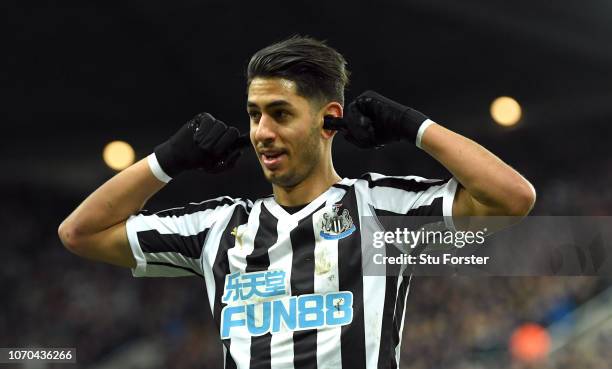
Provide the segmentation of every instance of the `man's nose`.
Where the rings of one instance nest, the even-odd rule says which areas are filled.
[[[256,129],[255,138],[257,141],[264,142],[274,141],[276,137],[276,128],[274,120],[269,116],[267,114],[263,114],[261,117]]]

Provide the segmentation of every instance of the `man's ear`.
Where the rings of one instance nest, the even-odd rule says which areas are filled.
[[[322,128],[323,122],[325,116],[332,116],[338,118],[343,117],[343,108],[341,104],[337,102],[331,102],[327,104],[321,109],[322,113],[320,117],[321,122],[320,123]],[[329,139],[335,135],[337,131],[334,130],[322,129],[321,132],[322,137]]]

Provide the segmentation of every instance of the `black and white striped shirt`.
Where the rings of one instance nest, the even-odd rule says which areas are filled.
[[[198,276],[203,278],[212,312],[224,345],[225,368],[351,368],[398,368],[406,298],[411,278],[400,276],[363,276],[363,256],[365,245],[361,240],[360,217],[386,213],[413,215],[438,216],[452,229],[452,205],[457,186],[456,180],[428,180],[417,176],[392,177],[368,172],[359,179],[343,179],[296,213],[290,214],[270,197],[254,201],[222,197],[152,214],[140,213],[129,218],[127,225],[128,237],[137,265],[132,271],[135,277],[153,277]]]

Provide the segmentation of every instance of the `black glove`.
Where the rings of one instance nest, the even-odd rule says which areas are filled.
[[[349,104],[345,111],[344,118],[336,118],[326,115],[323,128],[341,131],[347,140],[359,147],[364,148],[381,147],[385,144],[400,141],[405,141],[415,143],[419,127],[428,117],[410,107],[404,106],[373,91],[366,91]]]
[[[242,153],[242,149],[251,143],[247,135],[243,135],[234,127],[230,127],[221,121],[216,119],[210,113],[200,113],[184,125],[169,139],[155,148],[154,152],[158,162],[162,169],[168,176],[173,177],[184,171],[194,169],[202,169],[211,173],[216,173],[232,168]]]

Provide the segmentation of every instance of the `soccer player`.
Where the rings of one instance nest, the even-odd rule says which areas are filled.
[[[439,216],[451,230],[460,216],[527,215],[535,202],[535,192],[530,183],[508,165],[476,143],[433,122],[421,113],[368,90],[344,108],[344,88],[348,81],[345,58],[324,43],[308,37],[294,37],[261,49],[251,58],[247,72],[248,97],[246,107],[250,120],[250,140],[209,113],[198,114],[146,158],[114,176],[89,196],[61,224],[58,231],[63,244],[76,255],[130,268],[134,276],[198,276],[205,284],[211,309],[223,343],[226,368],[363,368],[398,367],[405,305],[410,277],[364,276],[364,248],[359,217],[386,214]],[[214,174],[232,167],[249,141],[256,153],[266,179],[272,184],[273,195],[252,201],[238,198],[220,197],[151,214],[141,211],[147,200],[182,172],[198,168]],[[332,164],[331,143],[338,132],[355,145],[366,149],[397,141],[424,149],[454,175],[449,181],[429,180],[417,176],[393,177],[368,172],[358,179],[340,177]]]

